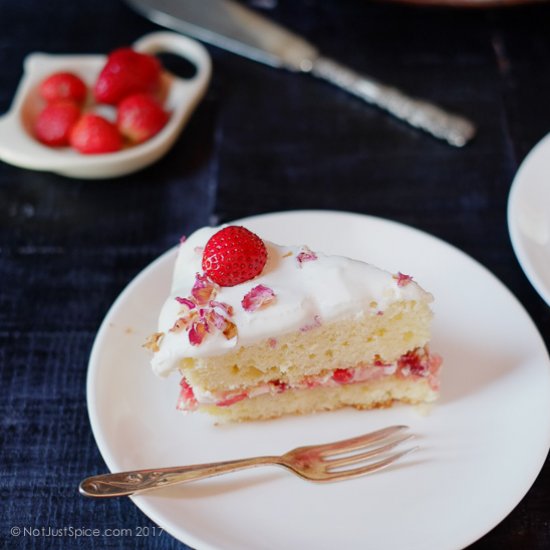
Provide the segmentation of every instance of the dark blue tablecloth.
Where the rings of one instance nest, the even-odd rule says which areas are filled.
[[[410,224],[456,245],[488,267],[518,296],[549,343],[550,312],[521,272],[510,245],[506,224],[506,198],[517,167],[533,145],[550,130],[550,5],[541,4],[500,10],[425,9],[357,0],[284,0],[254,3],[273,17],[307,36],[328,54],[360,70],[476,119],[480,129],[477,140],[463,150],[453,149],[407,127],[329,85],[302,76],[276,71],[210,47],[215,72],[208,92],[181,138],[163,160],[139,173],[113,181],[84,181],[24,170],[0,163],[0,502],[0,545],[5,548],[186,548],[168,534],[153,531],[154,524],[127,499],[95,501],[79,497],[76,486],[83,477],[105,469],[88,424],[85,387],[87,363],[94,336],[108,308],[130,279],[183,235],[204,224],[265,212],[302,208],[339,209],[375,215]],[[107,52],[157,28],[119,2],[100,0],[93,2],[0,0],[0,113],[8,109],[22,71],[22,59],[31,51],[87,53]],[[550,548],[550,468],[547,464],[529,493],[507,519],[471,547],[477,550],[496,548],[541,550]],[[99,529],[102,534],[91,536],[90,529]]]

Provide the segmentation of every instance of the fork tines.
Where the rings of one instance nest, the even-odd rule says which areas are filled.
[[[336,442],[318,446],[319,457],[324,465],[324,470],[327,480],[350,479],[380,470],[392,464],[404,456],[412,452],[419,447],[414,447],[398,452],[390,454],[392,450],[402,443],[413,438],[413,434],[401,434],[409,427],[400,425],[386,428],[360,436]],[[380,459],[372,463],[374,458]]]
[[[395,425],[359,436],[321,445],[315,447],[320,451],[321,455],[336,454],[339,452],[348,452],[354,450],[361,449],[375,444],[379,442],[390,438],[401,432],[402,432],[410,428],[405,425]],[[406,437],[408,438],[412,437],[412,435]]]

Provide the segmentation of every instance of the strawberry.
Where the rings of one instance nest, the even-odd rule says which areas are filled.
[[[89,113],[82,116],[72,130],[70,136],[70,144],[81,153],[88,154],[96,154],[114,152],[122,149],[122,139],[115,125],[99,115]]]
[[[151,93],[157,91],[160,85],[161,67],[159,60],[154,56],[137,52],[129,48],[121,48],[113,51],[108,57],[107,61],[100,74],[94,86],[94,96],[98,102],[116,105],[125,97],[129,95],[142,92]]]
[[[228,287],[233,286],[249,280],[260,274],[267,262],[267,250],[263,241],[255,234],[242,226],[227,226],[216,233],[208,240],[203,252],[202,267],[206,275],[214,282],[221,286]]]
[[[122,100],[118,106],[117,117],[117,125],[119,132],[131,142],[136,144],[144,142],[159,132],[164,126],[168,119],[168,115],[158,103],[149,94],[141,93],[129,96]]]
[[[69,145],[70,137],[70,133],[73,127],[77,122],[80,116],[80,107],[73,101],[64,100],[48,104],[39,114],[35,122],[34,131],[36,138],[41,142],[49,146],[56,147]]]
[[[407,352],[398,359],[398,366],[400,370],[405,369],[409,369],[413,375],[421,376],[427,374],[427,366],[424,358],[420,356],[417,350]]]
[[[237,394],[229,397],[227,397],[217,402],[216,401],[216,406],[221,407],[225,407],[230,406],[248,397],[248,392],[241,392]]]
[[[340,384],[345,384],[350,382],[353,378],[353,371],[348,368],[340,368],[333,371],[332,377],[334,381]]]
[[[48,102],[52,102],[60,100],[71,100],[81,104],[86,99],[87,91],[86,84],[78,76],[73,73],[67,72],[60,72],[52,74],[41,82],[39,86],[39,93],[42,98]]]

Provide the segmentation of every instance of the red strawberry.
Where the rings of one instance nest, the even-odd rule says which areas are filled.
[[[210,238],[204,249],[202,261],[202,267],[207,276],[218,285],[227,287],[236,285],[249,280],[260,274],[264,267],[267,260],[267,250],[262,240],[256,235],[244,227],[238,226],[227,226],[216,233]]]
[[[160,85],[161,65],[158,59],[151,55],[136,52],[130,48],[121,48],[114,51],[108,56],[106,64],[99,75],[94,87],[94,96],[99,103],[117,104],[125,97],[129,95],[142,92],[151,93],[157,91]]]
[[[248,397],[248,393],[246,392],[242,392],[237,394],[230,397],[227,397],[221,400],[216,403],[216,406],[221,407],[231,406],[232,405]]]
[[[345,384],[350,382],[353,378],[353,372],[350,368],[343,369],[345,368],[341,368],[335,370],[332,375],[333,380],[340,384]]]
[[[88,154],[95,154],[115,152],[122,148],[122,139],[115,125],[99,115],[89,113],[82,116],[72,130],[70,136],[70,144],[81,153]]]
[[[52,103],[48,105],[41,111],[36,120],[34,128],[35,135],[38,140],[47,145],[54,147],[65,146],[69,145],[70,135],[71,130],[78,120],[80,116],[80,109],[78,105],[72,101],[65,100]]]
[[[408,368],[412,374],[419,376],[423,375],[426,371],[427,366],[423,360],[423,359],[416,350],[408,352],[400,357],[398,361],[398,365],[399,369],[404,369]]]
[[[52,74],[41,82],[39,88],[39,92],[42,98],[49,102],[61,100],[71,100],[77,103],[83,103],[87,94],[87,89],[86,85],[78,76],[73,73],[67,72],[60,72]]]
[[[121,134],[132,142],[138,144],[147,140],[159,132],[164,126],[168,119],[168,115],[158,103],[148,94],[141,93],[129,96],[122,100],[119,105],[117,115],[117,126]]]

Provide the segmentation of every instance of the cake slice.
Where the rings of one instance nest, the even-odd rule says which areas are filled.
[[[304,246],[281,246],[265,241],[243,227],[202,228],[180,244],[174,272],[171,292],[160,313],[158,331],[146,343],[153,351],[152,368],[160,376],[180,373],[181,392],[177,407],[184,411],[203,411],[227,421],[266,419],[288,414],[302,414],[351,406],[360,409],[388,407],[397,402],[416,404],[434,401],[438,396],[440,358],[429,351],[432,297],[407,275],[389,273],[366,263],[339,256],[328,256]]]

